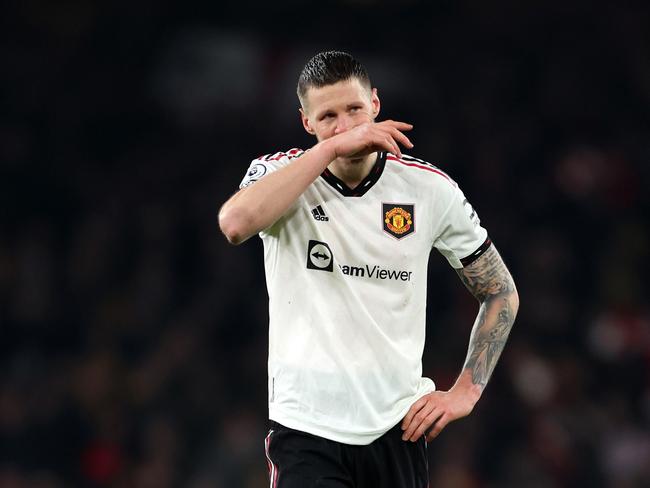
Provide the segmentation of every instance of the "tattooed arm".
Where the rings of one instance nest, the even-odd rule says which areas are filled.
[[[472,385],[479,385],[481,393],[490,377],[504,347],[518,310],[519,300],[515,285],[509,272],[495,247],[492,244],[482,256],[466,267],[456,271],[468,290],[476,297],[480,304],[479,312],[471,333],[468,354],[463,369],[471,374]]]
[[[456,270],[464,284],[480,303],[479,312],[471,332],[468,353],[461,374],[452,388],[448,392],[436,391],[426,395],[413,404],[402,423],[403,439],[415,442],[424,434],[429,442],[439,434],[448,423],[469,414],[480,397],[493,371],[503,349],[518,310],[519,300],[516,288],[509,272],[495,247],[491,245],[486,252],[473,262],[464,268]]]

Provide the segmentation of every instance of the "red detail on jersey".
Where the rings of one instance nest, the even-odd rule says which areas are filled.
[[[442,176],[448,180],[448,181],[453,182],[451,178],[443,172],[434,168],[415,163],[411,162],[407,162],[403,160],[391,155],[387,155],[387,159],[393,161],[397,162],[404,165],[418,168],[438,174]]]
[[[286,152],[280,152],[274,153],[272,158],[270,154],[262,155],[256,159],[262,159],[268,161],[277,161],[286,156],[290,158],[297,157],[298,154],[303,152],[303,149],[294,148]]]

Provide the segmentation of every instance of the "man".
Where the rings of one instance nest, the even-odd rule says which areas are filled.
[[[504,346],[518,308],[518,296],[512,278],[470,204],[451,177],[425,161],[401,154],[400,146],[414,147],[405,133],[412,125],[391,120],[376,122],[381,103],[364,67],[346,52],[322,52],[308,61],[297,83],[301,119],[305,130],[319,142],[307,151],[295,149],[254,159],[236,194],[225,203],[219,213],[220,228],[230,242],[237,245],[258,232],[263,241],[270,316],[269,345],[269,413],[272,427],[265,441],[271,487],[292,488],[323,487],[422,488],[428,484],[426,445],[450,422],[469,414],[481,395]],[[436,391],[433,381],[422,377],[421,357],[424,348],[427,264],[432,246],[442,253],[481,305],[471,333],[467,358],[457,381],[449,391]]]

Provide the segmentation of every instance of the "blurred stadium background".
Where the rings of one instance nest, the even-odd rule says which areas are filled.
[[[294,87],[301,66],[317,50],[347,49],[367,65],[383,103],[383,116],[415,123],[413,154],[439,165],[459,181],[512,269],[523,301],[520,314],[496,374],[472,416],[449,427],[430,447],[432,487],[650,487],[650,317],[649,313],[650,5],[646,2],[532,1],[418,1],[250,2],[62,1],[22,0],[2,6],[0,42],[2,105],[0,112],[0,487],[248,488],[265,486],[267,303],[259,238],[237,248],[229,247],[215,226],[218,207],[236,188],[250,160],[260,154],[312,144],[299,123]],[[449,387],[463,362],[475,305],[442,257],[431,257],[425,372],[443,388]]]

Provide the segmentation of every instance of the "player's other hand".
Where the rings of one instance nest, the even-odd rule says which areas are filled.
[[[352,158],[361,157],[374,152],[381,151],[387,151],[401,157],[401,152],[399,144],[407,148],[412,148],[413,144],[403,132],[411,130],[413,126],[407,123],[390,120],[386,120],[378,123],[368,122],[336,135],[328,141],[333,144],[334,157],[339,157]]]
[[[479,398],[481,393],[481,387],[460,379],[450,391],[434,391],[422,397],[413,404],[402,422],[401,427],[403,431],[402,440],[414,442],[424,435],[429,443],[451,422],[470,414]]]

